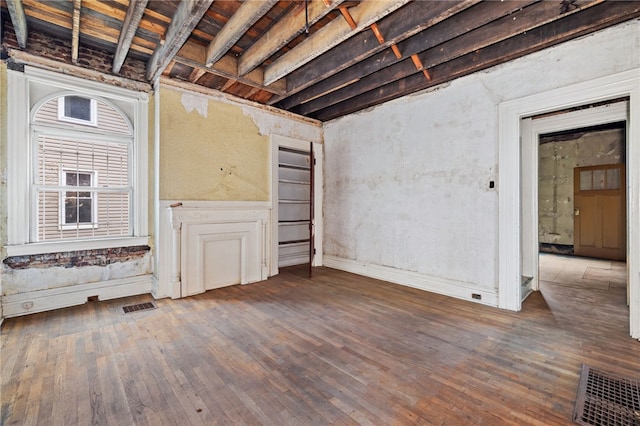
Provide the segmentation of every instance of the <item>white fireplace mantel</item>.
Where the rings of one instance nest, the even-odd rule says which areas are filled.
[[[192,201],[174,202],[164,201],[161,230],[158,267],[156,297],[180,298],[200,293],[212,289],[229,285],[251,283],[267,279],[269,270],[270,258],[269,252],[271,204],[267,202],[230,202]]]

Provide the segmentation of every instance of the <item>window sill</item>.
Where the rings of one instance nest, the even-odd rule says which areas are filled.
[[[64,252],[71,251],[111,248],[145,245],[149,245],[149,237],[131,237],[92,240],[60,241],[33,243],[18,245],[8,245],[4,247],[6,251],[6,256],[17,256]]]

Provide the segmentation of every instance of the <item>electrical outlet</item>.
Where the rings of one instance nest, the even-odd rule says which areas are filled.
[[[33,302],[31,301],[27,301],[29,302],[23,302],[22,304],[22,308],[25,310],[29,310],[33,308]]]

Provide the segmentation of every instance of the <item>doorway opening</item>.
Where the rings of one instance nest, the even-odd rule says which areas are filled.
[[[626,120],[540,134],[538,138],[538,287],[545,298],[561,291],[583,300],[596,308],[598,315],[605,311],[610,312],[628,306],[626,251],[627,224],[626,215],[627,192],[626,187]],[[595,319],[593,309],[588,309],[581,317]],[[545,128],[544,123],[536,126],[535,121],[545,117],[533,117],[534,127]],[[619,109],[627,109],[627,100],[622,100]],[[615,102],[608,102],[615,109]],[[522,296],[528,295],[530,288]]]

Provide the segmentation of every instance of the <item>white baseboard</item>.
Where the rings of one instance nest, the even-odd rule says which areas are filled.
[[[106,300],[142,294],[150,293],[152,288],[152,275],[145,275],[132,277],[64,287],[3,296],[2,301],[3,316],[7,318],[78,305],[86,303],[88,297],[97,296],[99,300]]]
[[[447,279],[399,269],[354,261],[325,254],[323,258],[324,266],[394,283],[426,291],[492,306],[497,307],[498,303],[497,291],[495,291],[479,288],[470,283]],[[475,298],[479,295],[480,299]]]

